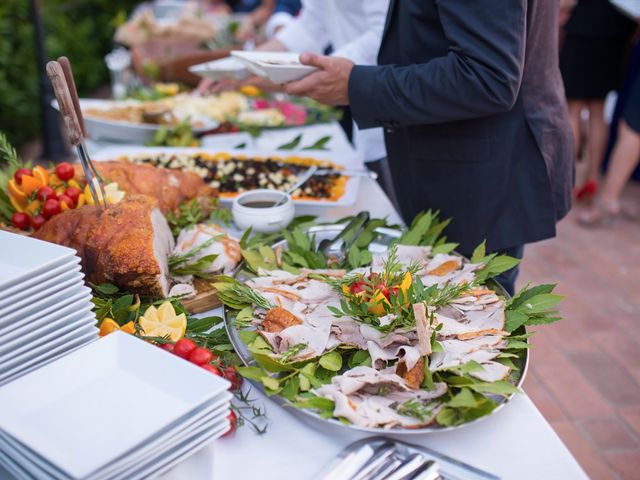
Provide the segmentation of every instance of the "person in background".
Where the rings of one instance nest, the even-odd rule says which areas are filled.
[[[629,180],[633,171],[640,161],[640,72],[637,72],[630,94],[622,115],[622,119],[619,126],[618,135],[609,166],[600,192],[591,208],[580,213],[579,220],[585,226],[608,224],[621,213],[637,219],[638,211],[627,211],[621,205],[621,197],[623,189]]]
[[[256,35],[258,29],[264,26],[266,37],[270,38],[280,29],[286,25],[297,15],[301,8],[301,4],[300,0],[226,0],[234,13],[248,13],[241,23],[236,36],[239,40],[244,41],[253,39]]]
[[[605,99],[608,93],[619,88],[624,72],[626,50],[635,25],[606,0],[578,0],[564,27],[564,38],[560,52],[560,67],[564,83],[571,124],[574,136],[574,146],[577,159],[582,156],[585,162],[584,181],[575,189],[578,200],[591,200],[596,191],[608,136],[608,128],[604,116]],[[582,113],[586,109],[589,115],[587,124],[583,126]]]
[[[521,259],[525,244],[555,236],[555,224],[570,210],[573,179],[573,145],[558,62],[558,0],[392,0],[376,66],[354,65],[349,59],[302,54],[301,63],[315,66],[322,70],[285,86],[288,94],[309,96],[321,102],[336,105],[350,104],[355,121],[361,128],[384,127],[390,166],[403,217],[408,222],[419,212],[428,209],[439,210],[442,217],[453,219],[444,232],[450,241],[459,243],[458,251],[468,256],[485,238],[487,252],[502,252]],[[513,269],[497,279],[509,292],[513,294],[517,270]]]

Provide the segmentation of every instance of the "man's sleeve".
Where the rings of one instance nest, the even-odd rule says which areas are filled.
[[[329,45],[328,35],[323,25],[321,20],[326,13],[322,11],[322,6],[323,0],[304,0],[302,3],[302,9],[298,17],[280,30],[275,37],[279,42],[283,44],[288,51],[295,52],[309,52],[322,54]]]
[[[363,3],[364,17],[367,27],[365,31],[359,36],[350,42],[337,49],[331,54],[334,56],[347,58],[357,64],[364,65],[373,65],[377,64],[377,56],[379,49],[389,4],[389,0],[368,0]]]
[[[526,0],[439,0],[437,6],[443,31],[450,43],[447,55],[424,63],[404,67],[384,66],[356,66],[352,71],[349,82],[349,99],[354,118],[361,129],[382,126],[391,127],[441,123],[479,117],[511,109],[517,97],[523,73],[526,36]]]

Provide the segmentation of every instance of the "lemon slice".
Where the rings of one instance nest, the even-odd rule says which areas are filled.
[[[187,322],[186,317],[184,313],[177,315],[173,307],[169,301],[166,301],[157,308],[153,306],[148,307],[143,316],[138,319],[139,326],[143,329],[145,336],[161,337],[165,337],[174,342],[182,338],[185,334]]]

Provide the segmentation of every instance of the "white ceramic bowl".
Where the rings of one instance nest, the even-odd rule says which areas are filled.
[[[284,228],[291,222],[294,217],[295,209],[291,196],[274,190],[261,189],[244,192],[234,199],[232,207],[232,213],[234,222],[239,229],[245,230],[251,227],[253,232],[270,233],[275,232]],[[270,207],[266,206],[259,207],[250,205],[257,203],[269,203],[273,204],[281,200],[286,195],[286,200],[280,205],[276,207]]]

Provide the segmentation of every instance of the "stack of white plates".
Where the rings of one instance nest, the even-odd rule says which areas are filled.
[[[83,284],[83,277],[75,250],[0,230],[0,386],[32,370],[96,339],[98,330],[95,326],[95,317],[92,311],[91,290]]]
[[[121,332],[115,332],[0,388],[0,464],[18,479],[137,479],[157,476],[225,433],[229,427],[228,418],[230,397],[227,381],[203,369],[131,335]]]

